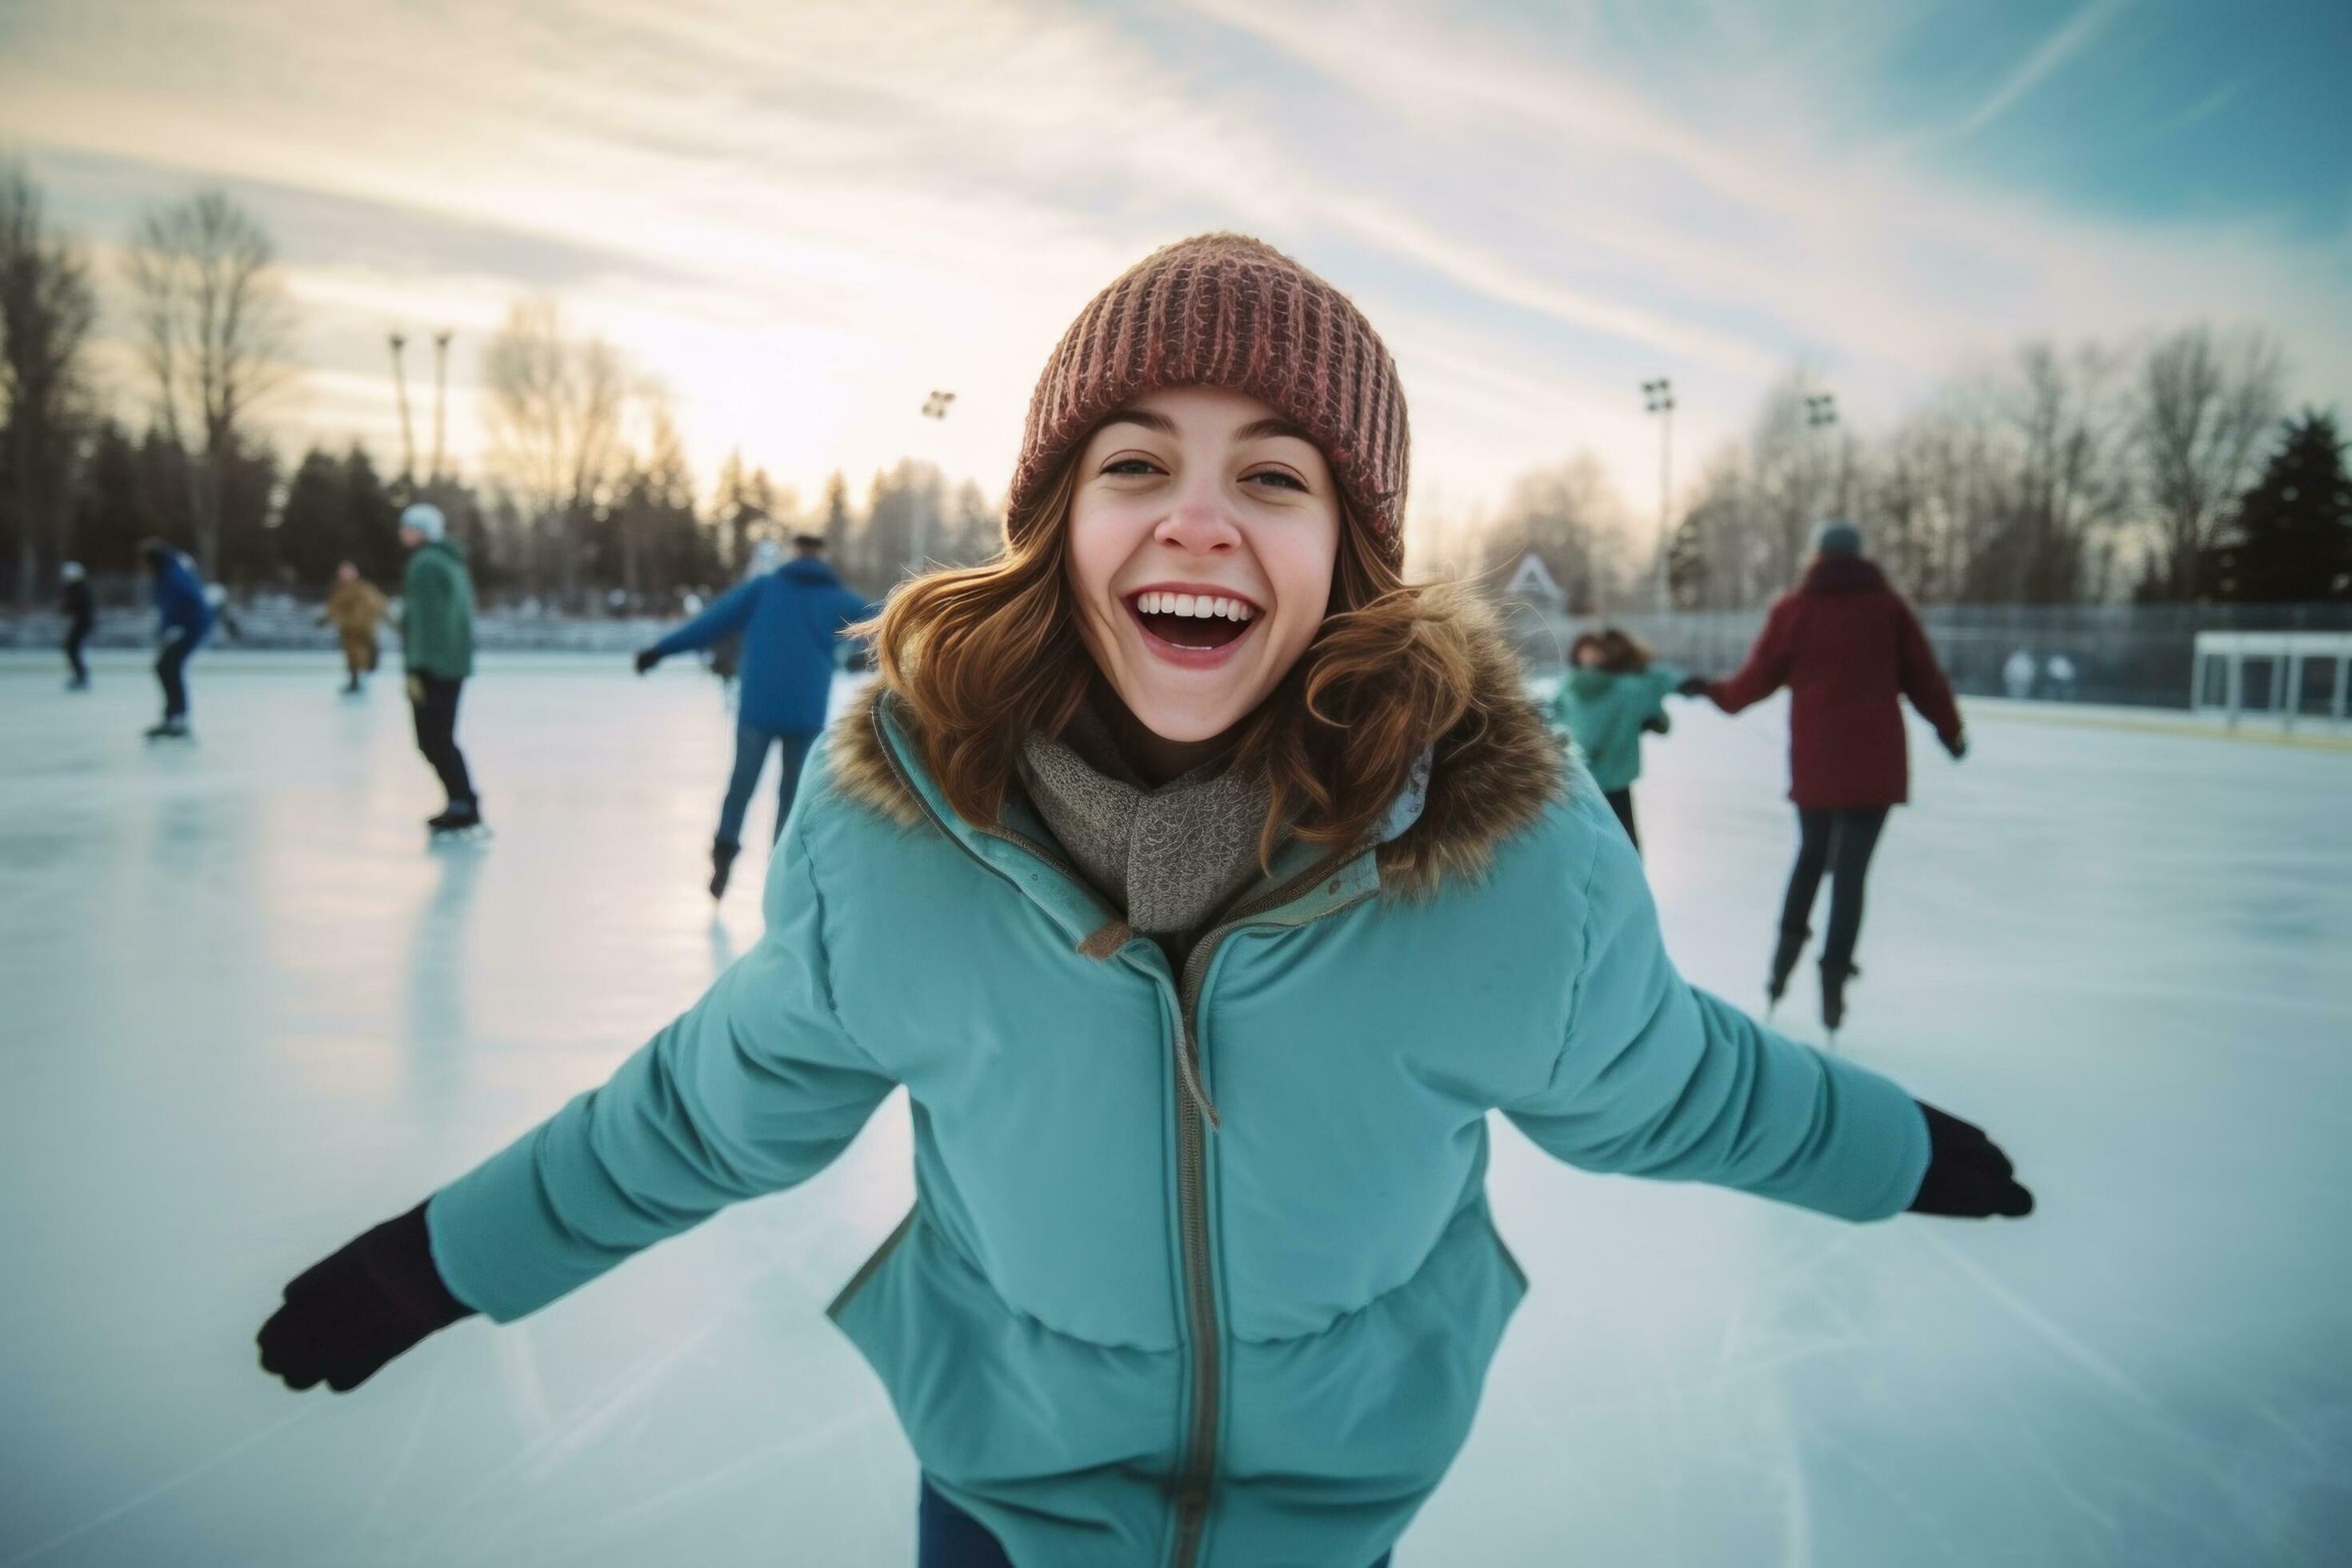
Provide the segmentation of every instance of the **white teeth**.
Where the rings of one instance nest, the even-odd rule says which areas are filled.
[[[1163,615],[1198,618],[1223,618],[1244,624],[1255,617],[1255,610],[1244,601],[1215,595],[1185,594],[1164,591],[1149,591],[1138,595],[1135,603],[1139,612],[1145,615]]]

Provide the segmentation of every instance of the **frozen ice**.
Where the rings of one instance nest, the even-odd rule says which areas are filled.
[[[467,689],[460,728],[497,838],[431,851],[420,824],[439,804],[393,680],[347,701],[331,659],[212,651],[194,665],[195,746],[148,749],[154,687],[135,659],[101,655],[93,692],[68,696],[49,659],[0,657],[0,1564],[907,1564],[917,1475],[885,1398],[821,1308],[909,1202],[906,1116],[895,1101],[838,1164],[801,1191],[737,1209],[511,1330],[461,1324],[343,1398],[289,1393],[257,1370],[251,1338],[284,1280],[361,1228],[401,1210],[604,1074],[757,935],[757,855],[715,918],[702,883],[732,722],[706,675],[670,666],[640,681],[618,659],[494,657]],[[2042,1202],[2028,1224],[1844,1226],[1726,1193],[1586,1176],[1549,1163],[1500,1124],[1493,1180],[1500,1223],[1536,1285],[1504,1346],[1469,1447],[1398,1552],[1399,1564],[2231,1564],[2343,1562],[2352,1516],[2352,755],[1979,705],[1965,764],[1915,744],[1916,797],[1883,841],[1843,1048],[1996,1134]],[[1670,944],[1692,979],[1753,1005],[1791,845],[1779,710],[1728,721],[1684,704],[1635,794]],[[1818,1040],[1805,969],[1778,1024]]]

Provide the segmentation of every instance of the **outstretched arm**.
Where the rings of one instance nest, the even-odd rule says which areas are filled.
[[[1563,1044],[1547,1081],[1503,1109],[1533,1140],[1561,1160],[1588,1170],[1711,1183],[1856,1221],[1885,1218],[1915,1205],[1939,1147],[1929,1132],[1933,1118],[1890,1079],[1775,1035],[1721,1001],[1682,982],[1665,953],[1650,894],[1631,845],[1594,822],[1597,854],[1590,878],[1572,1009]],[[1954,1161],[1976,1160],[1954,1140]],[[2014,1203],[1973,1213],[2022,1212]]]
[[[661,639],[648,651],[657,658],[707,647],[729,634],[740,631],[749,621],[761,584],[757,579],[740,584],[705,608],[699,615]]]
[[[1704,691],[1724,712],[1734,714],[1773,693],[1786,683],[1793,653],[1794,624],[1799,603],[1792,595],[1776,604],[1742,668],[1730,678],[1707,684]]]
[[[1912,607],[1898,600],[1898,678],[1901,689],[1915,709],[1932,724],[1945,747],[1958,756],[1964,749],[1962,720],[1948,681]]]
[[[834,1011],[821,930],[821,905],[804,841],[796,831],[783,840],[767,886],[768,934],[691,1009],[623,1064],[605,1085],[582,1095],[504,1151],[436,1194],[420,1211],[370,1232],[298,1279],[262,1335],[265,1367],[301,1388],[321,1380],[348,1389],[437,1328],[476,1310],[502,1323],[529,1314],[655,1243],[688,1229],[729,1204],[805,1182],[840,1154],[894,1084],[850,1037]]]

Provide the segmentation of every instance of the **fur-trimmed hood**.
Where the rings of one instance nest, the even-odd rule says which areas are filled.
[[[1431,774],[1417,820],[1377,850],[1382,891],[1412,900],[1431,897],[1449,882],[1475,882],[1487,870],[1498,844],[1532,826],[1567,786],[1561,750],[1526,689],[1521,667],[1488,611],[1465,600],[1440,625],[1461,641],[1474,668],[1472,711],[1433,747]],[[876,710],[891,698],[887,687],[878,679],[835,724],[827,752],[836,785],[845,796],[905,826],[926,822],[927,812],[895,766]],[[914,723],[905,705],[895,704],[891,720],[904,731]]]

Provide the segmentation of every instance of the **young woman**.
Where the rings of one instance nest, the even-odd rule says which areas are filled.
[[[1814,556],[1796,588],[1776,602],[1743,667],[1727,679],[1690,684],[1732,715],[1785,686],[1790,689],[1790,796],[1799,816],[1800,844],[1782,907],[1766,992],[1777,1005],[1810,934],[1811,913],[1825,870],[1832,879],[1831,908],[1820,967],[1822,1020],[1832,1036],[1843,1022],[1846,986],[1860,972],[1853,963],[1870,861],[1890,809],[1907,801],[1908,772],[1903,698],[1929,721],[1947,752],[1958,761],[1967,751],[1962,717],[1915,613],[1862,552],[1861,533],[1852,523],[1832,521],[1818,530]]]
[[[1502,641],[1466,603],[1399,579],[1407,426],[1393,364],[1369,324],[1338,291],[1255,240],[1212,235],[1158,251],[1109,287],[1070,328],[1035,389],[998,560],[906,584],[880,617],[881,680],[813,763],[768,874],[762,942],[614,1076],[498,1156],[296,1279],[261,1337],[264,1365],[296,1386],[352,1387],[430,1331],[472,1311],[513,1321],[728,1204],[794,1185],[827,1164],[897,1085],[912,1101],[918,1204],[830,1309],[888,1388],[923,1468],[922,1562],[931,1564],[1371,1563],[1382,1560],[1465,1438],[1488,1361],[1527,1285],[1490,1224],[1483,1187],[1490,1110],[1584,1169],[1717,1183],[1859,1221],[1905,1211],[2023,1215],[2032,1202],[1985,1136],[1870,1073],[1779,1038],[1676,977],[1635,857],[1585,775],[1568,774]]]
[[[1571,648],[1570,662],[1549,709],[1552,726],[1575,742],[1594,783],[1639,851],[1631,787],[1640,775],[1643,732],[1665,733],[1669,724],[1663,700],[1686,684],[1682,671],[1652,662],[1648,648],[1629,634],[1614,626],[1580,636]]]

